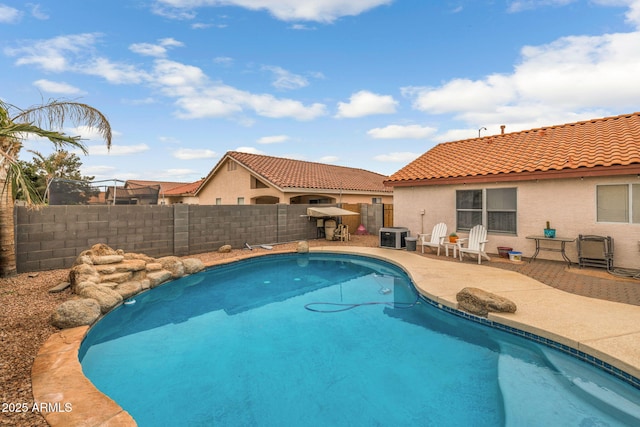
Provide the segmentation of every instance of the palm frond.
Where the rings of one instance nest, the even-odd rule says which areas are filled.
[[[86,104],[70,101],[52,100],[45,104],[34,106],[20,112],[9,120],[20,123],[29,123],[39,127],[43,127],[51,129],[62,129],[65,123],[69,122],[76,126],[83,125],[96,129],[106,142],[108,148],[110,148],[112,135],[110,125],[108,119],[99,110]]]

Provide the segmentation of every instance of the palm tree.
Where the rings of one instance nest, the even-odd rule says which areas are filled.
[[[111,127],[106,117],[98,110],[88,105],[70,101],[51,100],[46,103],[23,110],[0,100],[0,278],[16,274],[14,218],[14,189],[21,188],[28,204],[36,204],[40,202],[25,176],[21,172],[18,157],[24,139],[35,136],[49,139],[56,148],[69,147],[79,148],[85,155],[87,151],[79,136],[71,136],[64,134],[61,130],[67,121],[76,126],[81,125],[97,130],[110,149],[111,143]]]

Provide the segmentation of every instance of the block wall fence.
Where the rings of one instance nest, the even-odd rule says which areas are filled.
[[[16,249],[17,269],[19,273],[65,268],[70,268],[79,254],[96,243],[103,243],[115,249],[122,249],[126,252],[143,253],[151,257],[180,256],[216,251],[222,246],[228,244],[235,248],[243,248],[245,241],[251,245],[283,243],[317,238],[316,220],[306,216],[307,205],[176,205],[48,206],[37,209],[20,206],[15,207]],[[383,205],[360,204],[361,222],[370,234],[376,234],[383,225]]]

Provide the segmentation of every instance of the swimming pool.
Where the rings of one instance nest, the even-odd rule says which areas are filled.
[[[136,297],[136,304],[119,306],[90,330],[79,352],[84,373],[97,387],[130,413],[141,426],[178,425],[443,425],[632,425],[640,419],[638,390],[568,356],[532,342],[453,316],[419,300],[407,275],[395,265],[364,257],[329,254],[293,254],[262,257],[219,267],[177,280]]]

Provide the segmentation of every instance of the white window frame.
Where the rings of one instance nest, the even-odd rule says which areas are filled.
[[[518,198],[517,187],[500,187],[496,188],[487,188],[465,189],[456,190],[456,231],[469,231],[471,227],[461,227],[458,223],[458,212],[481,212],[481,224],[485,226],[488,232],[498,234],[513,235],[517,235],[518,224],[517,221],[517,214],[518,210],[517,203]],[[488,224],[489,214],[491,211],[488,207],[488,193],[494,190],[513,190],[515,193],[515,209],[497,209],[492,211],[497,212],[512,212],[515,214],[514,229],[506,231],[489,229]],[[458,208],[458,192],[472,191],[481,192],[481,208]]]

